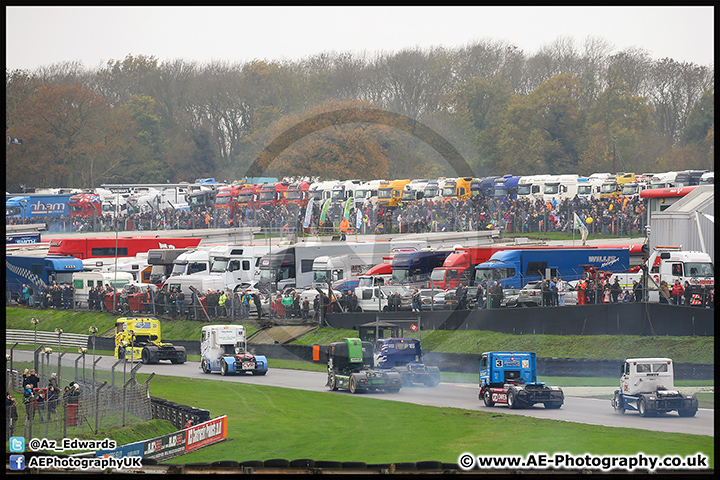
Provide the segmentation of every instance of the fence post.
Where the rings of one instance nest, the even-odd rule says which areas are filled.
[[[97,434],[99,429],[99,400],[100,390],[107,385],[107,381],[104,382],[104,383],[97,388],[95,398],[95,434]]]

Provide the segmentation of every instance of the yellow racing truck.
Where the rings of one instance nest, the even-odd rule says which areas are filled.
[[[185,347],[162,342],[160,321],[154,318],[144,317],[121,317],[116,320],[115,329],[115,349],[114,354],[115,358],[130,361],[141,361],[145,364],[154,364],[161,360],[169,360],[174,364],[182,364],[186,362],[187,356]]]

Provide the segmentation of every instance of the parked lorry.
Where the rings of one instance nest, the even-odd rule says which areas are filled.
[[[430,282],[430,276],[433,270],[437,267],[442,266],[445,259],[454,251],[450,250],[444,250],[424,249],[419,251],[409,252],[398,252],[393,256],[391,265],[392,269],[392,274],[391,283],[394,285],[399,285],[423,287],[428,287]]]
[[[6,195],[6,219],[12,218],[17,219],[41,219],[68,216],[69,212],[69,202],[73,194],[67,193],[65,194],[36,194]]]
[[[200,367],[203,373],[220,372],[221,375],[250,373],[254,375],[263,376],[268,372],[268,362],[265,356],[251,354],[247,349],[246,331],[244,325],[211,325],[202,327],[201,336],[201,358]]]
[[[369,252],[371,253],[353,253],[338,255],[324,255],[316,257],[313,262],[313,287],[326,288],[329,281],[334,289],[339,291],[348,290],[353,291],[358,285],[359,277],[377,264],[384,261],[385,257],[392,254]]]
[[[440,371],[437,366],[428,366],[423,363],[421,345],[419,340],[407,338],[382,338],[375,341],[374,362],[377,368],[396,372],[400,375],[403,386],[410,386],[414,384],[423,384],[428,387],[435,387],[441,382]]]
[[[398,393],[402,386],[402,381],[399,373],[373,368],[374,360],[371,342],[362,341],[358,338],[346,338],[341,341],[330,344],[327,354],[328,375],[326,385],[331,390],[346,389],[353,394],[368,391],[382,391],[390,393]]]
[[[185,347],[162,342],[160,321],[154,318],[144,317],[121,317],[115,321],[115,345],[114,358],[129,361],[141,360],[142,364],[154,364],[162,360],[169,360],[174,364],[185,364],[187,356]]]
[[[474,282],[491,282],[497,281],[504,288],[522,288],[529,282],[543,279],[560,277],[567,282],[581,279],[585,266],[590,265],[599,269],[615,273],[629,272],[629,250],[621,248],[608,249],[598,248],[576,248],[569,247],[553,249],[549,248],[504,250],[494,253],[488,261],[476,265]]]
[[[496,199],[506,201],[504,200],[516,199],[519,181],[523,177],[510,175],[509,174],[496,179],[494,185],[493,197]]]
[[[562,389],[556,386],[548,386],[543,382],[537,382],[537,361],[535,353],[521,352],[486,352],[481,355],[479,378],[480,387],[479,398],[488,408],[498,404],[505,404],[512,409],[531,407],[537,403],[542,403],[546,409],[558,409],[564,404],[564,395]]]
[[[620,389],[616,390],[611,403],[616,413],[623,414],[627,411],[638,411],[640,416],[647,417],[662,414],[672,411],[677,411],[680,417],[694,417],[698,408],[698,400],[694,394],[683,394],[674,389],[673,361],[668,358],[627,358],[621,367]]]
[[[558,201],[565,199],[572,199],[578,194],[578,174],[566,175],[548,176],[543,185],[543,201],[547,203],[554,199]]]
[[[83,265],[81,260],[76,257],[55,255],[39,256],[30,256],[18,255],[7,253],[6,258],[6,293],[15,298],[22,294],[23,284],[31,286],[37,294],[47,285],[51,285],[54,280],[60,285],[67,284],[72,284],[73,274],[83,270]]]
[[[399,180],[385,181],[381,183],[378,189],[378,206],[382,208],[387,208],[391,209],[397,207],[401,200],[403,191],[405,186],[411,182],[408,178],[404,180]]]
[[[620,196],[624,185],[628,183],[634,183],[637,181],[634,173],[618,173],[616,176],[607,178],[601,185],[600,194],[600,198],[616,198]]]
[[[445,201],[453,199],[463,201],[469,199],[471,194],[470,188],[472,179],[472,177],[460,177],[446,180],[442,188],[442,195]]]
[[[696,251],[684,251],[681,246],[655,246],[646,263],[646,267],[649,275],[648,284],[648,302],[657,303],[661,300],[658,288],[663,280],[671,289],[675,280],[679,280],[681,285],[685,286],[686,281],[691,295],[702,295],[702,287],[707,292],[714,288],[714,265],[709,254]],[[631,284],[633,280],[641,282],[642,277],[641,267],[633,270],[640,270],[620,277],[627,284]],[[614,276],[609,280],[614,283]]]

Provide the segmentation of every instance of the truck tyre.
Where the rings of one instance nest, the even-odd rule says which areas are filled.
[[[118,359],[125,359],[125,348],[123,347],[119,347],[118,350]]]
[[[385,391],[388,393],[398,393],[400,390],[400,388],[387,388]]]
[[[514,390],[509,390],[507,394],[507,403],[509,408],[512,409],[517,409],[518,407],[517,403],[516,394]]]
[[[151,358],[149,350],[147,348],[143,348],[141,354],[141,362],[144,364],[150,364],[151,362]]]
[[[350,392],[350,393],[355,394],[359,392],[360,391],[357,386],[357,383],[355,377],[351,375],[349,381],[348,388]]]
[[[331,391],[336,391],[338,390],[337,381],[337,377],[333,374],[329,374],[328,384]]]
[[[220,372],[223,376],[227,375],[228,371],[228,366],[226,361],[225,360],[221,360]]]
[[[638,402],[638,410],[640,414],[640,416],[645,417],[653,416],[654,412],[648,409],[646,401],[644,397],[640,397],[639,401]]]
[[[486,407],[493,407],[495,403],[492,400],[492,395],[489,389],[486,389],[482,398]]]
[[[266,371],[254,371],[251,373],[255,376],[262,376],[266,374],[268,372]]]
[[[210,373],[210,368],[207,359],[203,359],[201,362],[201,366],[202,372],[206,374]]]
[[[547,409],[558,409],[561,407],[562,403],[560,402],[544,402],[544,407]]]
[[[616,413],[621,415],[625,413],[624,402],[622,395],[618,394],[616,394],[614,398],[613,405],[614,408]]]
[[[436,377],[431,377],[433,376],[429,377],[423,382],[426,387],[436,387],[440,382],[440,380]]]
[[[179,357],[181,358],[177,358],[171,359],[171,363],[174,364],[184,364],[185,362],[185,358]]]
[[[691,408],[689,409],[682,409],[678,410],[678,415],[681,417],[692,417],[696,415],[697,409]]]

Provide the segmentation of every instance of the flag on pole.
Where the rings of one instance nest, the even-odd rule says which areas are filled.
[[[303,226],[304,228],[308,228],[309,227],[312,214],[312,211],[314,203],[314,196],[311,196],[308,202],[306,210],[305,215]]]
[[[587,238],[588,232],[588,230],[586,226],[582,221],[577,215],[574,211],[573,213],[574,217],[574,227],[580,230],[583,245],[585,245],[585,242]]]
[[[356,230],[358,231],[361,229],[363,217],[362,212],[359,208],[357,211],[356,218]]]
[[[351,206],[353,199],[352,197],[349,197],[346,202],[345,208],[344,211],[344,217],[349,220],[350,210],[351,210]]]
[[[322,208],[320,216],[320,222],[324,222],[329,208],[330,202],[330,198],[327,198]]]

